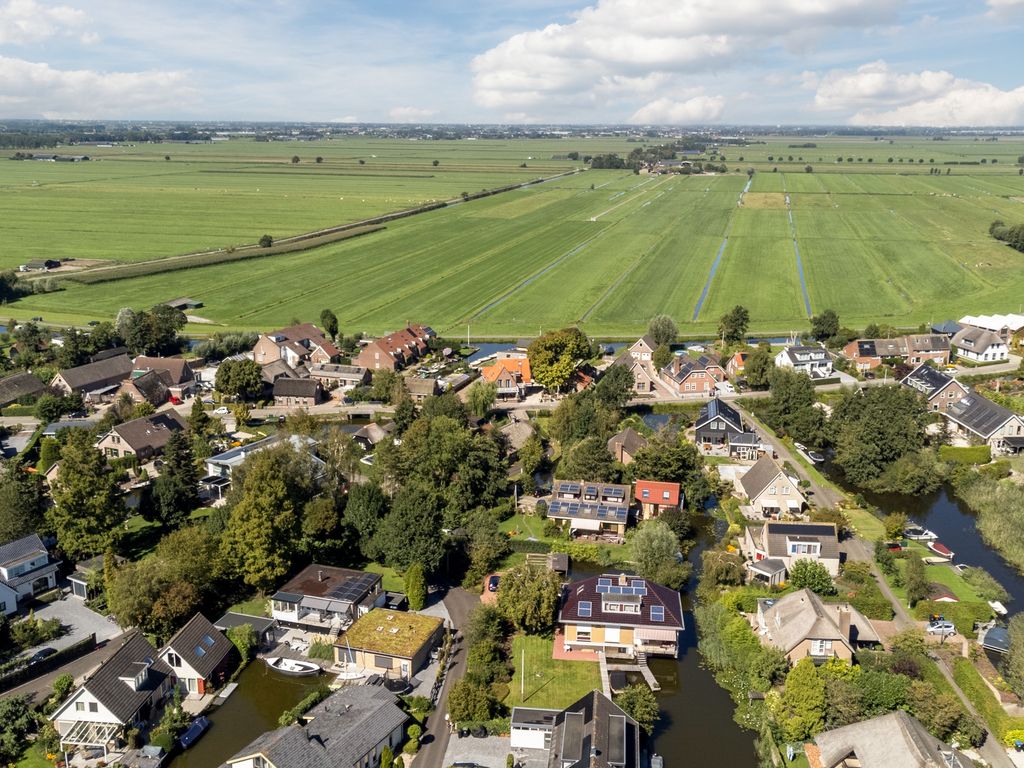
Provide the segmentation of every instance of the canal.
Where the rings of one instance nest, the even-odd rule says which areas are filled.
[[[215,768],[262,733],[277,728],[280,714],[295,705],[324,681],[323,677],[302,678],[290,677],[271,671],[259,660],[253,660],[237,679],[238,687],[225,703],[206,713],[212,725],[203,737],[190,749],[174,758],[168,768]]]

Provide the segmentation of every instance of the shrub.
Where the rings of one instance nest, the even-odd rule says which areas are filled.
[[[283,712],[279,718],[278,723],[279,727],[284,727],[293,724],[304,714],[329,696],[332,691],[327,685],[322,685],[304,698],[292,708]]]
[[[310,659],[333,660],[334,656],[333,645],[329,642],[316,640],[311,643],[307,653]]]
[[[991,460],[991,448],[987,445],[961,447],[942,445],[939,449],[939,457],[943,461],[959,464],[975,465],[984,464],[988,464]]]
[[[270,248],[273,244],[273,238],[270,234],[265,234],[260,237],[259,242],[260,247],[265,248]]]
[[[988,572],[983,568],[971,566],[964,574],[964,580],[977,592],[979,596],[986,600],[1007,601],[1009,596],[1005,588]]]
[[[1004,459],[979,467],[979,473],[984,477],[996,480],[1004,479],[1011,476],[1012,472],[1012,466],[1009,460]]]

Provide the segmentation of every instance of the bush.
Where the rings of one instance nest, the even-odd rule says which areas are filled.
[[[958,464],[973,465],[988,464],[991,460],[991,448],[987,445],[961,447],[942,445],[939,449],[939,456],[942,461]]]
[[[970,660],[959,656],[953,663],[953,672],[954,680],[985,721],[993,735],[1008,746],[1012,744],[1012,740],[1008,740],[1011,733],[1024,729],[1024,718],[1010,716],[1002,707]]]
[[[281,714],[278,721],[279,727],[283,727],[293,724],[304,714],[329,696],[332,691],[327,685],[323,685],[314,691],[301,700],[297,705]]]
[[[1000,480],[1011,476],[1012,472],[1012,466],[1009,460],[1004,459],[979,467],[979,473],[984,477],[995,480]]]
[[[983,568],[971,566],[964,574],[963,579],[977,592],[979,596],[986,600],[1005,601],[1009,600],[1009,595],[1005,588],[988,572]]]
[[[316,640],[311,643],[308,652],[308,658],[315,659],[326,660],[330,661],[334,659],[333,645],[329,642]]]

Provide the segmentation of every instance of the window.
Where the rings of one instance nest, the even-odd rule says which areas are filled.
[[[576,640],[582,642],[591,642],[591,627],[586,626],[584,627],[577,627],[576,634]]]
[[[790,492],[790,486],[783,486],[782,489],[781,493],[784,495],[788,495]]]
[[[810,652],[812,656],[830,656],[832,653],[832,640],[811,640],[811,650]]]
[[[181,666],[181,658],[177,654],[173,652],[168,652],[166,659],[167,663],[173,668],[177,668]]]
[[[194,651],[197,656],[202,657],[206,655],[206,649],[201,646],[196,646]]]
[[[670,495],[669,491],[663,491],[663,492],[662,496],[664,500],[668,500],[670,499]]]
[[[80,712],[84,712],[86,708],[84,702],[76,702],[76,711]]]
[[[650,617],[652,621],[664,622],[664,606],[656,605],[650,606]]]
[[[769,494],[772,495],[776,495],[778,492],[778,487],[776,486],[771,486],[769,489]]]
[[[88,705],[89,712],[92,713],[97,713],[98,711],[98,704],[95,702],[90,702]]]
[[[578,615],[581,617],[592,617],[592,601],[580,601],[578,605]]]
[[[213,638],[208,635],[204,635],[202,642],[208,647],[212,647],[214,643]]]
[[[642,495],[644,499],[648,499],[650,494],[649,489],[643,489],[642,491]]]

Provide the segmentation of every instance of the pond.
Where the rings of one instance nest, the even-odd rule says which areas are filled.
[[[190,749],[174,758],[168,768],[211,768],[222,763],[262,733],[277,728],[280,714],[295,705],[325,681],[323,677],[299,678],[286,676],[269,670],[261,660],[254,660],[237,678],[238,687],[225,703],[207,712],[211,727],[203,737]]]

